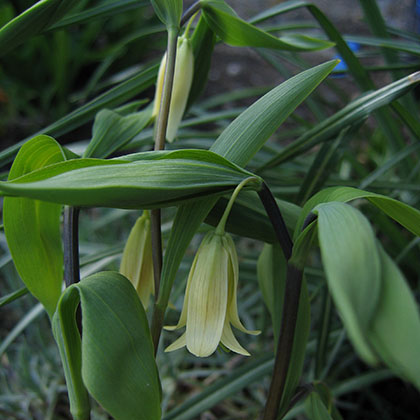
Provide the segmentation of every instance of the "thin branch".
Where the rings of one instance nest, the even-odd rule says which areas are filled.
[[[258,193],[273,227],[288,264],[280,331],[274,365],[272,380],[270,386],[264,413],[263,420],[277,420],[280,404],[284,391],[292,353],[301,292],[303,272],[289,262],[293,248],[293,243],[287,230],[286,225],[274,197],[265,182],[262,189]]]
[[[76,207],[65,207],[64,211],[63,234],[64,260],[64,279],[66,287],[68,287],[72,284],[80,282],[79,250],[78,226],[80,209]],[[78,307],[76,314],[76,320],[80,335],[82,332],[82,324],[80,307]]]
[[[72,284],[80,281],[79,255],[78,234],[78,226],[79,208],[71,207],[66,207],[64,211],[63,237],[64,251],[64,279],[67,288]]]
[[[293,244],[287,229],[286,225],[276,202],[274,197],[268,187],[264,182],[262,188],[258,193],[262,203],[271,222],[273,226],[276,235],[284,254],[285,258],[289,260],[292,254],[292,250]]]
[[[187,9],[183,16],[182,16],[180,24],[180,27],[183,27],[188,20],[196,13],[201,9],[202,5],[200,1],[198,1],[192,5],[189,9]]]
[[[300,295],[303,275],[302,271],[289,264],[287,270],[287,277],[284,298],[284,302],[280,332],[274,366],[272,380],[270,386],[264,413],[263,420],[276,420],[277,418],[281,399],[284,392],[293,346],[295,330],[298,312]]]
[[[163,150],[165,147],[165,141],[174,76],[176,57],[178,31],[171,28],[168,32],[168,40],[167,57],[162,96],[159,112],[156,124],[154,150]],[[163,257],[162,256],[161,221],[161,213],[160,209],[152,209],[151,215],[152,251],[153,258],[155,293],[156,300],[157,302],[159,292]],[[155,303],[152,321],[151,331],[156,355],[164,316]],[[161,321],[156,323],[156,318]]]

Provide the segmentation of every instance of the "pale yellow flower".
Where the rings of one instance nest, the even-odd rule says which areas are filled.
[[[173,330],[186,326],[186,332],[164,351],[173,351],[186,345],[187,349],[193,354],[200,357],[210,356],[216,349],[220,342],[227,348],[237,353],[248,356],[249,354],[239,343],[233,333],[231,325],[243,332],[250,334],[259,334],[259,331],[249,331],[242,324],[238,316],[237,303],[238,267],[238,260],[234,243],[229,234],[211,231],[204,238],[197,252],[189,274],[183,308],[178,324],[172,327],[164,327],[168,330]]]
[[[138,218],[130,233],[124,249],[119,272],[129,279],[135,288],[142,303],[145,309],[147,309],[151,294],[154,294],[154,284],[152,254],[151,231],[151,223],[149,214],[146,210],[142,216]]]

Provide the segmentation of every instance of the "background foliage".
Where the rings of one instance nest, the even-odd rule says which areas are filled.
[[[250,21],[289,42],[296,42],[295,34],[316,36],[326,46],[329,39],[337,47],[310,53],[280,49],[234,49],[246,55],[247,73],[252,74],[254,64],[268,76],[255,75],[256,84],[236,87],[237,76],[226,89],[218,62],[223,53],[234,51],[219,42],[216,46],[206,90],[199,96],[203,86],[193,87],[192,99],[176,142],[167,148],[210,148],[229,123],[259,97],[289,77],[340,54],[347,66],[340,67],[292,114],[248,164],[247,168],[262,175],[279,200],[283,200],[287,226],[293,229],[302,205],[324,187],[345,185],[379,193],[419,208],[419,151],[420,129],[415,86],[420,76],[405,77],[419,67],[418,34],[393,27],[381,18],[375,1],[359,1],[364,18],[362,34],[342,32],[328,16],[330,11],[318,9],[314,3],[303,1],[284,2],[253,16]],[[8,166],[22,141],[40,132],[51,135],[75,153],[83,153],[90,138],[100,138],[100,117],[112,118],[119,121],[130,113],[146,108],[153,96],[157,67],[166,43],[164,28],[148,2],[130,0],[82,1],[40,23],[21,35],[19,46],[11,44],[6,31],[0,41],[11,49],[2,49],[0,60],[0,120],[2,179],[7,179]],[[269,302],[266,306],[256,278],[258,261],[266,234],[261,228],[250,234],[249,224],[234,226],[234,216],[228,229],[254,239],[236,236],[240,262],[239,310],[241,318],[249,328],[264,331],[257,338],[240,335],[240,340],[253,356],[249,359],[219,351],[213,357],[199,360],[185,351],[158,354],[158,364],[163,391],[162,409],[165,419],[256,419],[264,406],[273,364],[273,331]],[[329,387],[325,390],[322,383],[306,402],[295,406],[287,418],[316,418],[325,418],[324,407],[333,401],[344,418],[416,419],[418,394],[414,387],[395,378],[390,370],[380,365],[371,369],[358,358],[327,291],[321,252],[311,252],[306,272],[312,321],[303,371],[303,384],[319,379]],[[12,263],[3,230],[0,234],[1,304],[14,301],[2,308],[1,326],[0,415],[8,419],[69,419],[66,389],[58,352],[49,329],[49,322],[40,306],[26,291]],[[117,270],[125,240],[139,212],[128,210],[95,208],[81,212],[80,243],[82,278],[104,269]],[[388,254],[397,262],[416,299],[419,291],[419,240],[366,200],[352,202],[373,224],[373,232]],[[201,237],[194,237],[178,270],[167,316],[168,325],[176,323],[182,305],[186,276]],[[152,149],[152,129],[138,126],[128,130],[117,154]],[[0,1],[0,26],[33,4],[29,1]],[[243,193],[235,210],[242,216],[252,209],[267,223],[262,209]],[[163,231],[166,244],[176,209],[168,208],[163,211]],[[229,45],[250,45],[249,40],[222,37],[224,25],[218,35]],[[93,419],[109,418],[102,408],[94,406]],[[244,75],[233,59],[226,73]],[[345,41],[357,41],[361,46],[354,56]],[[307,11],[296,21],[289,17],[301,10]],[[162,348],[174,340],[164,333]],[[217,206],[207,221],[217,221]],[[209,11],[208,23],[220,24]],[[215,40],[205,40],[210,50]],[[96,149],[97,157],[104,157],[102,150]],[[17,291],[25,297],[14,300]],[[205,232],[209,225],[202,224],[200,230]],[[212,148],[216,152],[223,138]]]

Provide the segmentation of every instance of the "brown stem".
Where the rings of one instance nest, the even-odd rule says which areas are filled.
[[[301,270],[289,264],[287,268],[287,277],[285,289],[284,302],[280,332],[274,366],[272,380],[270,386],[264,413],[263,420],[276,420],[281,399],[284,392],[291,355],[293,347],[295,329],[296,325],[303,274]]]

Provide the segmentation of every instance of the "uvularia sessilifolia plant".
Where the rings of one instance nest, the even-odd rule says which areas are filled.
[[[239,18],[223,0],[201,0],[183,13],[182,0],[152,0],[151,4],[167,31],[167,49],[152,79],[146,69],[142,83],[153,79],[157,86],[154,101],[139,111],[101,110],[96,115],[92,139],[81,158],[47,135],[35,136],[24,144],[16,156],[6,182],[0,182],[0,191],[4,197],[3,222],[9,249],[18,272],[29,291],[40,301],[48,313],[63,365],[72,416],[78,420],[90,419],[92,397],[116,420],[159,420],[162,416],[162,367],[155,361],[186,350],[199,360],[215,359],[219,348],[227,358],[235,353],[252,359],[243,369],[226,375],[222,382],[165,415],[165,419],[192,418],[221,398],[230,395],[229,387],[240,389],[265,374],[271,378],[260,413],[264,420],[283,418],[293,406],[306,399],[306,415],[312,419],[341,418],[325,380],[338,348],[330,352],[330,343],[337,338],[329,320],[332,301],[357,356],[373,368],[384,365],[394,374],[420,388],[420,321],[417,303],[400,270],[378,240],[359,203],[363,199],[415,235],[420,235],[420,211],[387,195],[346,186],[321,189],[337,162],[340,147],[372,111],[401,97],[420,81],[417,72],[361,97],[307,131],[284,149],[269,150],[269,157],[257,164],[258,176],[244,168],[287,117],[333,70],[338,61],[327,62],[299,73],[273,89],[240,114],[219,136],[209,150],[176,148],[179,128],[187,108],[196,100],[206,81],[215,40],[239,47],[246,46],[280,51],[287,60],[292,57],[285,52],[314,51],[336,45],[356,80],[364,90],[373,86],[365,69],[327,18],[313,4],[308,6],[332,42],[299,34],[277,37]],[[141,210],[125,242],[119,272],[105,271],[80,279],[78,216],[85,206]],[[241,281],[237,251],[229,231],[266,242],[258,262],[258,281],[271,321],[262,331],[246,329],[239,309]],[[298,193],[303,208],[275,197],[263,178],[268,170],[323,143]],[[67,13],[52,0],[40,2],[0,29],[0,47],[9,41],[16,45],[53,24]],[[204,236],[192,262],[183,295],[183,305],[176,326],[170,326],[165,320],[176,274],[191,239],[204,221],[214,225]],[[304,271],[317,254],[323,269],[317,288],[323,287],[322,323],[318,323],[315,370],[304,372],[304,362],[314,357],[310,349],[310,314],[316,292],[311,297]],[[124,155],[123,147],[145,129],[153,126],[154,151]],[[261,332],[275,358],[254,360],[252,338],[244,346],[235,330],[255,336]],[[160,208],[176,206],[176,213],[163,255]],[[280,5],[256,17],[255,23],[300,5]],[[416,126],[401,103],[397,111],[416,136]],[[383,110],[376,115],[382,127],[390,124]],[[372,1],[366,3],[370,19],[377,12]],[[64,204],[63,251],[59,231]],[[159,345],[163,327],[169,346]],[[179,338],[173,330],[185,327]],[[171,150],[164,150],[166,141],[172,143]],[[118,151],[118,158],[105,159]]]

